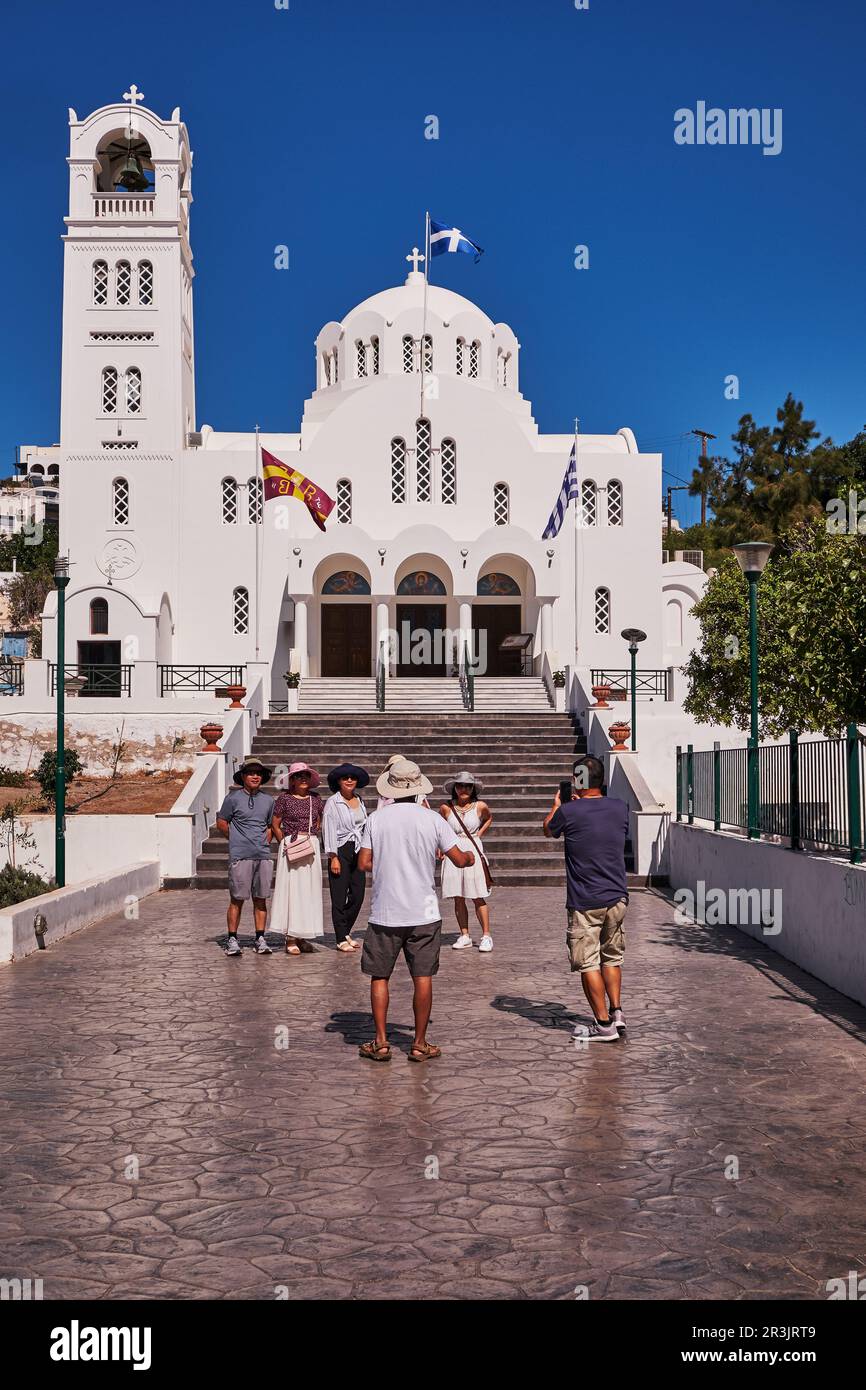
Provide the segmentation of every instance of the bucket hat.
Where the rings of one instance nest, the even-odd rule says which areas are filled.
[[[333,769],[327,775],[327,781],[332,792],[337,793],[339,789],[340,778],[353,777],[357,780],[357,787],[359,791],[370,783],[370,774],[363,768],[345,761],[344,763]]]
[[[273,769],[263,764],[259,759],[253,757],[246,760],[234,773],[233,780],[238,786],[243,786],[243,776],[248,773],[260,773],[263,785],[269,781],[272,775]]]
[[[321,778],[319,773],[305,762],[301,761],[296,761],[289,766],[287,772],[287,786],[293,776],[302,772],[308,772],[311,776],[311,789],[315,789],[321,783]]]
[[[382,797],[396,799],[422,794],[426,795],[433,791],[433,785],[421,772],[417,764],[408,760],[392,760],[376,781],[377,792]]]
[[[465,783],[474,786],[476,792],[480,793],[483,789],[483,781],[470,771],[464,769],[445,781],[444,786],[444,792],[449,798],[453,796],[454,787],[458,783]]]

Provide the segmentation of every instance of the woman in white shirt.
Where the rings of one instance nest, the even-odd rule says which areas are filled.
[[[365,874],[356,866],[362,832],[368,813],[358,792],[371,780],[365,769],[346,762],[328,773],[327,781],[333,795],[326,801],[323,818],[323,843],[329,871],[328,875],[333,921],[338,950],[348,954],[360,948],[360,944],[352,939],[351,932],[363,904],[366,883]]]

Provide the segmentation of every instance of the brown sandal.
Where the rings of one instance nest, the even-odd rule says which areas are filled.
[[[379,1044],[373,1040],[362,1045],[359,1049],[359,1055],[364,1058],[377,1062],[387,1062],[391,1060],[391,1049],[389,1043]]]
[[[429,1060],[441,1057],[441,1049],[435,1045],[430,1043],[426,1043],[421,1047],[413,1046],[408,1055],[408,1060],[418,1063]]]
[[[286,946],[285,950],[287,954],[294,956],[299,956],[301,953],[300,947],[296,944],[293,943]]]
[[[344,953],[354,953],[354,948],[347,940],[341,941],[343,942],[338,943],[336,949]]]

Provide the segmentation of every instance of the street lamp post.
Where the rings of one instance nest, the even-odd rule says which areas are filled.
[[[629,644],[629,650],[631,657],[631,743],[632,751],[637,751],[636,726],[636,660],[639,643],[646,640],[647,634],[640,629],[631,628],[622,630],[621,635]]]
[[[55,881],[58,888],[65,886],[65,707],[65,591],[69,583],[69,557],[58,555],[54,559],[54,579],[58,594],[57,622],[56,681],[57,713],[55,789]]]
[[[748,839],[760,838],[760,791],[759,768],[757,604],[757,584],[773,549],[772,543],[760,541],[743,542],[733,547],[735,556],[749,584],[750,702],[750,735],[747,759]]]

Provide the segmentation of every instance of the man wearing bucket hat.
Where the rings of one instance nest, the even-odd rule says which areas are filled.
[[[367,814],[362,798],[358,794],[370,781],[369,774],[364,768],[345,762],[328,773],[327,782],[333,794],[325,804],[323,819],[323,843],[329,869],[328,879],[332,906],[332,918],[338,950],[349,954],[361,945],[352,940],[351,933],[363,904],[366,886],[364,873],[358,868],[357,858]]]
[[[413,1007],[416,1029],[408,1060],[419,1063],[441,1056],[441,1050],[425,1038],[432,1005],[432,978],[438,971],[441,934],[441,915],[435,889],[437,851],[461,868],[474,864],[474,853],[461,851],[455,833],[439,814],[417,803],[416,798],[432,793],[432,785],[414,762],[392,761],[375,783],[379,794],[390,801],[365,822],[357,866],[365,872],[372,869],[372,902],[361,962],[362,971],[371,977],[371,1007],[377,1036],[359,1049],[361,1056],[374,1061],[389,1061],[392,1053],[387,1040],[387,1017],[389,1001],[389,980],[400,952],[404,954],[414,984]]]
[[[230,901],[227,914],[228,934],[226,956],[237,957],[242,953],[237,936],[244,901],[252,896],[255,925],[255,953],[273,954],[265,939],[267,912],[267,898],[271,892],[273,877],[271,853],[273,798],[260,789],[271,777],[273,771],[255,758],[249,758],[236,770],[233,780],[237,786],[228,792],[218,813],[215,828],[229,839],[229,885]]]

